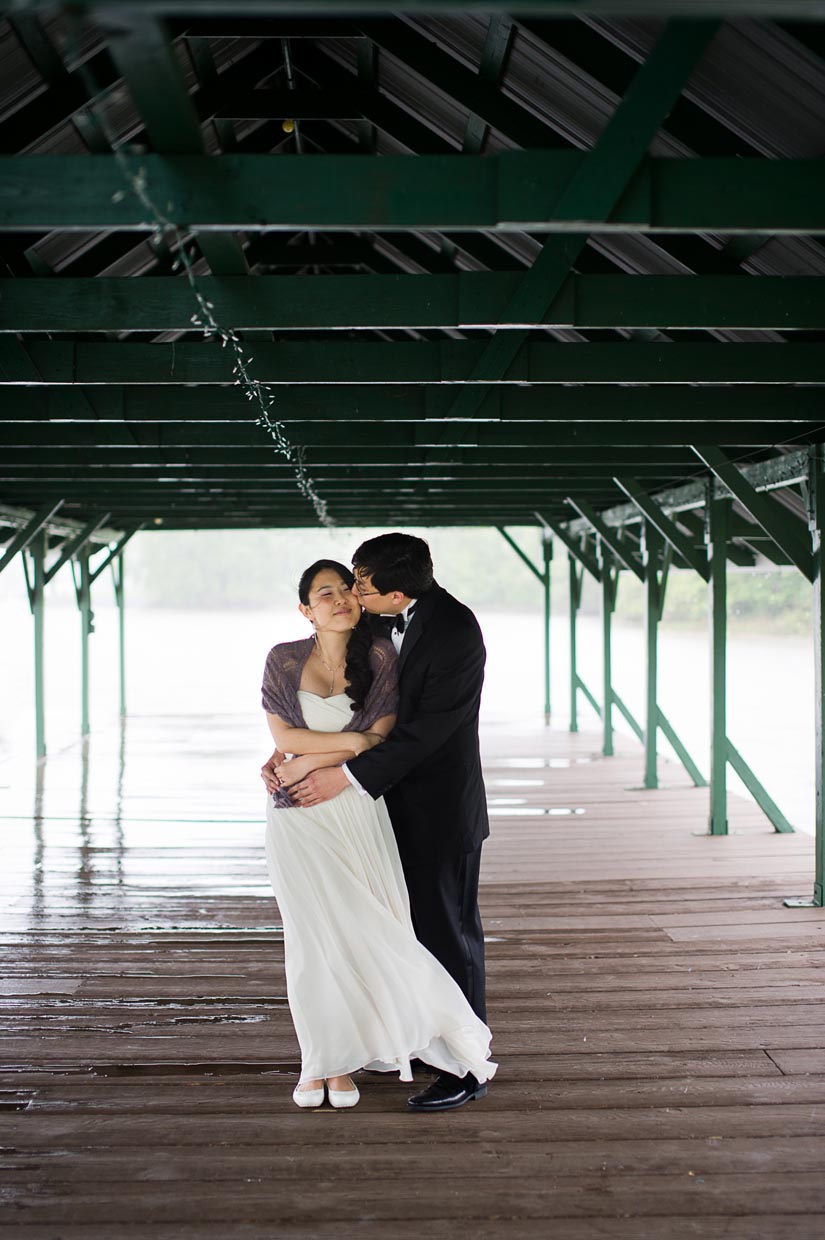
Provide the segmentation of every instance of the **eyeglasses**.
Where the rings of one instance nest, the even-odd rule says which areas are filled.
[[[361,598],[371,596],[377,596],[382,594],[382,591],[370,590],[364,590],[361,583],[356,578],[353,588],[354,592]]]

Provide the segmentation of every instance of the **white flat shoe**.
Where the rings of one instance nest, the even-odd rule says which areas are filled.
[[[359,1090],[355,1086],[350,1090],[333,1090],[327,1086],[327,1092],[329,1100],[331,1106],[340,1109],[353,1107],[359,1102],[360,1096]]]
[[[292,1096],[296,1105],[302,1108],[316,1108],[322,1106],[325,1098],[325,1086],[323,1085],[319,1088],[308,1090],[301,1090],[296,1086]]]

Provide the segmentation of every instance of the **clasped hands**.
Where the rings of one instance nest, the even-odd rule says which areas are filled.
[[[269,792],[274,793],[281,789],[288,790],[291,798],[296,804],[305,807],[319,804],[334,797],[351,785],[340,765],[323,767],[318,765],[321,754],[307,754],[290,758],[277,748],[261,769],[261,776]],[[354,750],[354,756],[363,752],[386,739],[381,734],[368,732],[360,733],[346,733],[346,748]]]

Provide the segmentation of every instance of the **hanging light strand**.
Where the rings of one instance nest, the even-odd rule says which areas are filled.
[[[195,255],[188,247],[183,228],[161,210],[150,194],[146,169],[138,163],[133,167],[118,136],[114,133],[105,109],[99,104],[109,90],[97,80],[83,51],[83,28],[77,11],[69,14],[69,44],[89,101],[89,111],[96,119],[128,187],[111,195],[113,202],[122,201],[130,190],[147,210],[153,227],[152,242],[156,247],[166,246],[177,252],[171,268],[184,274],[197,307],[189,319],[193,327],[202,332],[205,339],[219,340],[223,348],[229,347],[233,354],[234,385],[239,386],[256,411],[255,423],[269,435],[274,450],[293,467],[298,491],[312,506],[321,525],[332,530],[335,523],[305,466],[304,449],[289,440],[284,425],[273,412],[276,399],[272,386],[253,378],[254,358],[235,330],[220,323],[215,314],[215,306],[201,293],[195,273]]]
[[[286,433],[284,424],[272,413],[277,399],[272,386],[255,378],[252,372],[254,358],[235,330],[220,323],[216,317],[214,304],[205,297],[198,284],[194,268],[195,259],[179,226],[160,209],[149,192],[146,168],[140,164],[134,169],[121,148],[113,146],[113,154],[131,190],[150,214],[154,228],[152,240],[156,247],[164,243],[177,252],[171,269],[183,271],[197,307],[189,319],[193,327],[202,332],[204,339],[218,340],[223,348],[229,347],[233,355],[232,371],[235,385],[240,387],[246,399],[252,403],[256,412],[255,423],[267,432],[277,453],[293,466],[297,489],[312,506],[320,523],[327,528],[333,528],[335,523],[329,513],[327,501],[321,498],[305,466],[303,449],[291,443]]]

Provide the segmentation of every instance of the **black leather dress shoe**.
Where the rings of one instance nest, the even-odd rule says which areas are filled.
[[[462,1079],[446,1076],[440,1076],[423,1091],[410,1097],[407,1104],[411,1110],[428,1113],[455,1109],[470,1101],[482,1098],[487,1094],[488,1085],[479,1083],[471,1074]]]

